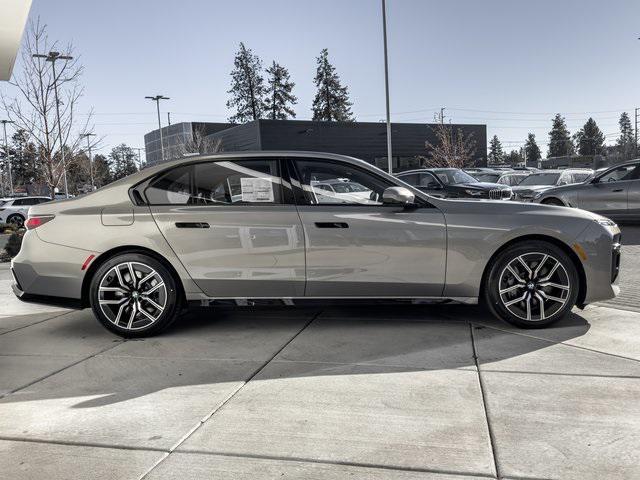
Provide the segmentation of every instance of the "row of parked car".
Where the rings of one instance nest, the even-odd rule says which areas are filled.
[[[476,168],[463,170],[454,168],[430,168],[406,171],[396,174],[398,178],[430,195],[445,198],[477,198],[520,201],[581,208],[619,220],[640,220],[640,159],[597,170],[578,168],[543,170],[528,167],[514,168]]]

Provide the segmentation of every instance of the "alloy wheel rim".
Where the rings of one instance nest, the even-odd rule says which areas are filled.
[[[569,298],[571,291],[571,285],[567,271],[560,261],[551,255],[538,252],[533,252],[517,256],[509,262],[501,273],[498,288],[499,297],[504,307],[511,313],[521,319],[529,321],[542,321],[554,315],[563,309]]]
[[[155,323],[163,313],[167,303],[167,291],[166,286],[160,274],[151,267],[141,262],[124,262],[116,265],[107,271],[102,278],[98,290],[98,302],[101,310],[110,322],[119,327],[132,331],[146,328]]]

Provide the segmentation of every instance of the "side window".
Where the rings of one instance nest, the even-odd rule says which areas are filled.
[[[415,174],[410,174],[398,176],[399,179],[409,184],[409,185],[416,186],[419,184],[419,174],[417,173],[413,173]]]
[[[173,169],[153,181],[145,190],[145,194],[149,203],[156,205],[170,204],[173,205],[186,205],[189,203],[191,196],[193,172],[193,165],[188,165]]]
[[[192,203],[201,204],[282,204],[282,186],[277,159],[257,159],[253,160],[227,161],[203,163],[195,165],[195,198],[192,199]]]
[[[383,191],[392,184],[372,173],[347,164],[322,160],[311,160],[301,159],[295,161],[304,198],[307,204],[316,205],[382,205],[382,199]],[[319,183],[331,185],[333,191],[318,188]]]
[[[419,186],[424,187],[429,187],[434,185],[432,184],[439,184],[438,180],[431,174],[429,173],[423,173],[421,174],[420,175]]]
[[[160,205],[164,204],[179,205],[217,205],[278,204],[282,203],[282,188],[277,159],[255,159],[199,163],[175,168],[152,182],[144,192],[150,204]]]
[[[627,166],[622,166],[610,171],[601,177],[600,176],[599,182],[602,183],[612,182],[626,180],[630,180],[639,178],[640,169],[640,165],[625,165]]]

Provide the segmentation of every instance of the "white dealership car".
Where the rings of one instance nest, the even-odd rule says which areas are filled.
[[[29,197],[22,197],[3,199],[0,202],[0,223],[10,223],[18,226],[22,226],[27,217],[29,209],[31,206],[40,204],[52,200],[48,197],[38,196],[31,196]]]

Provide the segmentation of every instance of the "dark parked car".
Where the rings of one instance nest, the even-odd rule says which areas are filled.
[[[592,178],[580,184],[562,186],[544,191],[533,197],[533,201],[546,204],[568,206],[580,208],[601,214],[619,220],[640,220],[640,160],[634,160],[596,173]]]
[[[503,199],[507,200],[511,198],[513,192],[509,186],[492,183],[481,182],[462,170],[455,168],[433,168],[407,171],[396,175],[399,179],[430,195],[445,198],[468,198]]]

